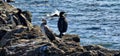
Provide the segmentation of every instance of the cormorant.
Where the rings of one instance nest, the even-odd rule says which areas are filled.
[[[43,34],[49,38],[51,42],[52,41],[56,39],[54,34],[53,33],[47,25],[47,21],[44,19],[42,19],[41,29]]]
[[[0,16],[0,24],[7,24],[7,21],[3,18]]]
[[[13,14],[9,14],[9,17],[11,21],[14,26],[20,25],[20,22],[17,17]]]
[[[68,25],[68,23],[64,15],[65,12],[60,12],[59,16],[58,25],[58,29],[60,33],[59,37],[62,38],[63,33],[67,31]]]
[[[32,22],[32,17],[31,12],[27,11],[24,11],[22,12],[25,17],[26,17],[29,22]]]
[[[22,14],[22,10],[18,8],[17,7],[18,13],[17,11],[17,16],[20,22],[23,26],[28,26],[27,20],[25,16]]]

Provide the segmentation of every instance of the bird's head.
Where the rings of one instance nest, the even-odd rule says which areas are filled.
[[[60,16],[64,16],[65,12],[63,11],[61,11],[59,15]]]
[[[65,12],[63,11],[59,12],[61,11],[55,11],[55,13],[51,14],[50,17],[57,17],[64,16]]]
[[[17,8],[18,12],[16,13],[22,13],[22,10],[19,8]]]
[[[42,19],[42,23],[48,24],[47,23],[46,19]]]

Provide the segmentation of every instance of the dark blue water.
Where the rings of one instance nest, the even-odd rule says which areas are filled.
[[[24,10],[28,10],[32,12],[33,18],[32,23],[35,25],[40,25],[41,23],[40,19],[46,16],[46,14],[50,14],[50,13],[55,11],[56,10],[65,11],[67,15],[67,19],[69,23],[69,28],[67,32],[68,33],[75,34],[79,34],[80,38],[81,36],[81,40],[80,44],[83,45],[90,45],[92,44],[101,45],[108,48],[113,49],[115,49],[120,50],[120,0],[20,0],[16,0],[16,2],[10,4],[13,4],[15,7],[20,8]],[[52,18],[52,21],[49,17],[48,22],[48,24],[51,29],[56,33],[58,33],[57,24],[57,18]]]

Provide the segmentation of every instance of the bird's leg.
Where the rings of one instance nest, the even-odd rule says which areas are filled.
[[[60,33],[59,38],[62,38],[63,34],[64,33]]]

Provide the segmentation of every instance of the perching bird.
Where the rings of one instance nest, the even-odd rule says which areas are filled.
[[[58,29],[60,33],[59,37],[62,38],[64,32],[66,32],[68,27],[68,23],[64,15],[65,12],[60,12],[59,16],[58,25]]]
[[[17,14],[16,14],[20,22],[23,26],[28,26],[27,20],[25,16],[22,14],[22,10],[18,8],[16,9],[18,10]]]
[[[7,22],[4,18],[0,17],[0,24],[7,24]]]
[[[13,14],[9,14],[9,16],[11,23],[15,26],[19,25],[20,23],[17,17]]]
[[[42,19],[41,30],[42,28],[42,33],[47,37],[51,40],[49,41],[52,41],[56,39],[54,34],[53,33],[47,25],[47,21],[44,19]]]

